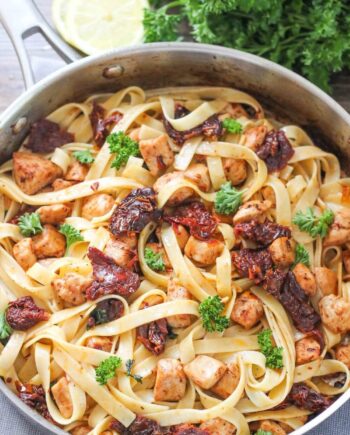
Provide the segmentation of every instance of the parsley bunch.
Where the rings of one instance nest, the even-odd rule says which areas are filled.
[[[243,192],[239,191],[232,186],[231,182],[226,182],[228,183],[223,184],[220,189],[216,194],[214,206],[216,212],[227,215],[236,212],[239,207],[242,203]]]
[[[295,252],[295,260],[292,267],[294,267],[299,263],[301,263],[308,267],[310,267],[310,259],[309,254],[305,247],[303,245],[299,244],[297,244]]]
[[[223,129],[224,127],[228,133],[237,134],[241,134],[243,130],[242,124],[233,118],[225,118],[222,122]]]
[[[139,156],[139,147],[137,142],[132,139],[122,131],[118,131],[120,132],[110,134],[106,139],[109,145],[110,152],[116,154],[116,155],[110,167],[114,168],[119,169],[126,164],[130,156]]]
[[[222,333],[229,325],[229,319],[221,314],[224,308],[224,305],[218,295],[214,296],[210,296],[199,304],[199,313],[201,317],[203,326],[206,331],[211,332],[217,331]]]
[[[269,329],[264,329],[258,336],[258,343],[260,347],[261,352],[263,353],[266,358],[266,366],[270,368],[277,369],[283,368],[283,360],[282,356],[283,348],[281,347],[273,347],[271,338],[272,336],[272,331]]]
[[[95,159],[92,154],[90,150],[83,150],[81,151],[74,151],[73,153],[73,157],[78,161],[83,164],[89,164],[93,163]]]
[[[238,49],[262,56],[299,72],[325,90],[330,90],[329,83],[330,74],[350,66],[350,40],[349,36],[350,16],[350,3],[346,0],[312,0],[311,2],[282,0],[189,0],[165,1],[151,0],[152,9],[145,9],[144,18],[144,28],[145,42],[178,40],[180,32],[184,27],[189,28],[191,35],[196,42],[221,45]]]
[[[40,217],[38,213],[25,213],[18,219],[18,224],[20,231],[23,236],[28,237],[33,236],[42,232],[43,228],[40,221]]]
[[[74,227],[68,224],[64,224],[60,226],[59,232],[65,236],[66,237],[66,241],[67,249],[68,250],[70,246],[74,243],[78,241],[83,241],[84,239],[79,230],[78,230]]]
[[[165,264],[162,257],[161,253],[155,253],[151,248],[147,247],[146,246],[144,256],[146,264],[153,270],[156,271],[165,271]]]
[[[121,357],[111,356],[110,357],[104,360],[95,368],[96,378],[97,382],[101,385],[105,385],[109,379],[113,378],[115,375],[116,370],[121,367],[122,363]]]
[[[305,213],[298,211],[295,215],[293,219],[293,223],[298,226],[300,230],[309,233],[311,237],[315,238],[319,235],[321,237],[325,237],[327,234],[329,226],[333,223],[334,217],[334,213],[330,209],[326,209],[320,216],[316,216],[313,209],[310,206]]]
[[[12,332],[12,329],[7,322],[6,317],[6,311],[0,313],[0,340],[4,340],[8,339]]]

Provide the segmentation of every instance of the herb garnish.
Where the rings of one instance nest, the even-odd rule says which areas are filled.
[[[23,236],[28,237],[41,233],[43,230],[43,228],[40,221],[40,217],[38,213],[24,213],[23,215],[19,217],[18,221],[18,225],[21,233]]]
[[[321,237],[325,237],[327,234],[329,226],[333,223],[334,217],[334,213],[330,209],[326,209],[320,216],[316,216],[313,209],[309,206],[305,212],[299,211],[295,214],[293,219],[293,223],[298,226],[300,230],[309,233],[311,237],[315,238],[319,235]]]
[[[123,132],[119,131],[120,132],[110,134],[106,139],[109,145],[110,152],[116,154],[116,155],[110,167],[114,168],[119,169],[126,164],[130,156],[139,156],[139,148],[138,143]]]
[[[243,192],[239,191],[232,186],[231,182],[226,182],[228,183],[223,184],[220,189],[216,194],[214,206],[216,212],[227,215],[236,212],[239,207],[242,203]]]
[[[211,332],[217,331],[222,333],[229,325],[229,320],[226,316],[222,316],[221,314],[224,308],[224,305],[218,295],[210,296],[200,303],[199,308],[199,313],[201,317],[203,326],[206,331]]]
[[[263,353],[266,358],[266,366],[270,368],[277,369],[283,368],[283,359],[282,354],[284,348],[280,347],[273,346],[272,341],[272,332],[270,329],[266,329],[258,334],[258,343],[260,347],[261,352]]]
[[[113,378],[115,375],[116,370],[121,367],[122,363],[121,357],[111,356],[110,357],[102,361],[95,369],[97,382],[101,385],[105,385],[109,379]]]

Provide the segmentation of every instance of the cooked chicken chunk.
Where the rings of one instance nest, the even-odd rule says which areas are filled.
[[[296,350],[296,364],[299,365],[308,363],[317,359],[320,357],[321,349],[320,343],[312,337],[306,337],[296,342],[295,346]]]
[[[233,392],[236,388],[239,382],[240,378],[240,373],[239,366],[235,363],[231,363],[227,365],[227,370],[220,380],[211,388],[211,391],[218,396],[223,399],[228,398]]]
[[[326,267],[315,267],[315,273],[316,283],[323,296],[331,294],[336,294],[338,286],[337,274],[332,270]]]
[[[59,298],[71,305],[80,305],[85,302],[85,295],[86,289],[91,285],[91,278],[83,276],[77,273],[72,272],[67,274],[61,278],[57,278],[52,281],[52,285],[54,290]]]
[[[142,156],[146,163],[152,175],[157,177],[164,172],[167,168],[173,164],[174,158],[174,154],[169,145],[167,140],[167,136],[164,134],[159,137],[145,140],[140,140],[139,144],[139,148]]]
[[[209,389],[213,387],[226,372],[226,365],[220,361],[214,358],[204,355],[198,355],[194,360],[184,366],[184,370],[187,376],[195,383],[204,389]]]
[[[213,435],[232,435],[236,434],[236,429],[234,425],[223,419],[218,417],[219,418],[216,418],[210,419],[204,422],[200,425],[200,429],[207,432],[208,434]]]
[[[287,237],[279,237],[272,242],[268,249],[271,255],[273,263],[277,266],[284,268],[285,267],[289,267],[294,262],[295,258],[294,243]]]
[[[316,294],[317,289],[315,276],[314,275],[308,267],[301,263],[298,263],[293,270],[293,272],[297,282],[307,295],[312,296]]]
[[[33,242],[31,238],[25,238],[13,245],[13,255],[18,264],[25,270],[29,269],[31,267],[36,263],[37,259],[34,250]]]
[[[68,418],[72,416],[73,409],[73,405],[69,389],[68,380],[63,376],[57,383],[55,383],[51,389],[52,394],[56,404],[60,412],[64,418]]]
[[[260,423],[259,427],[262,431],[271,432],[272,434],[273,435],[286,435],[286,433],[279,424],[270,420],[264,420]]]
[[[214,264],[216,260],[221,254],[224,248],[224,244],[219,240],[215,239],[203,240],[199,240],[192,236],[191,235],[185,247],[185,254],[192,260],[199,264],[204,266],[208,266]]]
[[[81,426],[76,426],[75,428],[71,430],[71,434],[74,435],[87,435],[90,431],[91,433],[92,428],[86,425],[79,425]]]
[[[62,175],[62,171],[60,167],[48,160],[38,155],[25,152],[15,152],[13,155],[13,173],[15,181],[22,191],[27,194],[32,195],[38,192],[46,186],[52,183],[54,180]]]
[[[153,187],[156,193],[159,194],[160,191],[164,189],[166,190],[170,187],[177,183],[182,181],[184,178],[184,173],[179,171],[171,172],[167,173],[157,179]],[[181,187],[173,193],[168,200],[166,205],[173,206],[178,205],[190,198],[195,194],[192,188],[186,187]]]
[[[276,206],[276,196],[274,191],[272,187],[268,186],[266,186],[261,189],[261,191],[262,195],[265,200],[269,200],[271,202],[271,206],[274,207]]]
[[[135,250],[130,249],[129,246],[124,243],[117,240],[111,238],[107,243],[104,251],[106,255],[107,255],[113,259],[117,265],[125,267],[132,267],[135,261],[136,255]]]
[[[242,117],[249,118],[249,115],[242,105],[238,103],[229,103],[223,110],[223,112],[236,119]]]
[[[173,230],[174,230],[177,241],[181,250],[183,251],[187,243],[190,236],[189,235],[189,234],[184,226],[180,225],[173,224]]]
[[[89,166],[81,163],[77,161],[74,161],[72,165],[70,165],[66,174],[65,175],[65,179],[69,181],[79,182],[84,181],[87,174],[89,170]]]
[[[132,140],[139,142],[140,140],[140,134],[141,128],[137,127],[139,128],[134,128],[133,131],[132,129],[128,135]]]
[[[190,165],[188,169],[185,171],[184,176],[187,179],[197,185],[199,189],[205,192],[207,192],[210,190],[211,184],[210,180],[209,173],[207,166],[201,163],[195,163],[191,165]]]
[[[158,360],[156,380],[154,390],[154,397],[156,401],[166,401],[175,402],[180,400],[184,397],[186,389],[186,377],[181,363],[176,359],[168,358]]]
[[[233,309],[231,313],[231,319],[245,328],[245,329],[249,329],[256,325],[261,318],[262,318],[264,314],[263,305],[260,299],[257,298],[254,294],[249,291],[245,291],[239,296],[235,302]]]
[[[164,300],[162,296],[158,295],[151,295],[149,296],[143,300],[140,306],[140,309],[143,309],[160,304],[164,302]]]
[[[43,206],[37,209],[37,213],[39,214],[41,223],[44,224],[51,224],[55,225],[61,223],[69,216],[71,212],[71,208],[64,204],[53,204],[55,205]]]
[[[247,172],[246,163],[244,160],[231,158],[223,158],[223,166],[226,177],[231,182],[233,186],[239,185],[245,181],[247,177]]]
[[[111,195],[103,193],[97,193],[85,199],[82,208],[82,217],[88,220],[90,220],[96,217],[104,216],[106,214],[111,210],[114,205],[114,199]]]
[[[58,231],[55,227],[49,224],[45,224],[43,227],[43,232],[37,235],[32,238],[33,242],[33,246],[35,255],[40,259],[52,257],[60,257],[64,256],[65,251],[66,247],[66,241],[65,236]]]
[[[334,219],[333,223],[330,227],[328,234],[325,238],[323,244],[325,247],[330,246],[339,246],[344,244],[350,241],[350,209],[346,209],[344,208],[336,213]]]
[[[61,178],[57,178],[52,184],[53,190],[56,191],[62,190],[72,186],[77,183],[74,182],[65,180]]]
[[[252,127],[245,131],[244,136],[245,136],[244,145],[253,150],[253,151],[257,151],[264,141],[265,137],[267,133],[267,127],[264,125],[259,125],[261,126]]]
[[[85,345],[87,347],[107,352],[111,352],[113,343],[111,338],[109,337],[102,337],[96,336],[94,337],[90,337],[86,340]]]
[[[336,345],[335,354],[336,359],[342,362],[350,369],[350,344],[339,344],[337,347]]]
[[[164,263],[166,269],[168,270],[172,268],[172,266],[166,253],[165,250],[161,244],[156,243],[152,242],[153,243],[148,243],[146,244],[146,248],[150,248],[153,252],[157,254],[161,254],[161,257]]]
[[[128,234],[124,235],[119,235],[115,238],[120,242],[125,244],[131,249],[136,249],[138,244],[138,240],[137,235],[135,232],[129,232]]]
[[[245,222],[249,221],[253,219],[264,220],[265,216],[264,214],[271,206],[271,202],[267,200],[262,201],[258,200],[252,200],[245,203],[241,206],[239,208],[233,219],[233,223],[236,224],[241,222]]]
[[[332,332],[342,334],[350,330],[350,303],[341,297],[332,294],[324,297],[320,300],[319,305],[320,313],[322,321]]]
[[[172,301],[180,299],[192,299],[192,295],[185,287],[181,286],[175,278],[171,278],[169,281],[167,291],[167,301]],[[188,314],[181,314],[167,317],[168,324],[172,327],[176,328],[180,328],[189,326],[192,322],[192,316]]]

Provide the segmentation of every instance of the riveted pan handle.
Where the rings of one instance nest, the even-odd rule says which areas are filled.
[[[0,3],[0,19],[11,39],[17,54],[21,67],[26,88],[32,86],[35,82],[30,60],[23,41],[28,37],[36,33],[41,33],[56,52],[65,62],[69,63],[82,57],[80,54],[66,43],[53,31],[37,8],[31,0],[2,0]]]

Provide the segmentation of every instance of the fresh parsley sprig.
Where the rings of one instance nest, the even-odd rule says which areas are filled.
[[[18,220],[18,224],[20,231],[23,236],[28,237],[33,236],[42,232],[43,228],[40,221],[40,217],[38,213],[24,213]]]
[[[119,169],[126,164],[130,156],[139,156],[139,147],[137,142],[132,139],[127,135],[123,132],[119,131],[120,132],[110,134],[106,139],[109,145],[110,152],[116,155],[111,165],[112,169],[113,168]]]
[[[83,150],[79,151],[74,151],[73,153],[73,157],[78,161],[83,164],[89,164],[93,163],[95,159],[90,150]]]
[[[266,358],[266,366],[270,368],[277,369],[283,368],[283,359],[282,354],[284,348],[280,347],[273,346],[271,336],[272,338],[272,332],[270,329],[266,329],[258,334],[258,343],[260,347],[261,352],[263,353]]]
[[[162,257],[161,253],[157,253],[152,250],[151,248],[147,247],[145,249],[144,256],[146,264],[153,270],[156,271],[165,271],[165,264]]]
[[[255,435],[273,435],[271,431],[267,431],[260,429],[259,428],[257,432],[255,432]]]
[[[182,18],[182,14],[167,14],[168,10],[181,5],[182,1],[180,0],[171,2],[157,9],[150,9],[146,8],[144,11],[144,42],[165,41],[173,41],[182,39],[177,32],[177,28]],[[152,2],[156,8],[159,6],[156,2]]]
[[[200,303],[199,307],[199,311],[204,329],[209,332],[215,332],[213,331],[223,332],[229,325],[229,320],[226,316],[222,316],[221,314],[224,308],[224,305],[218,295],[214,296],[210,296]]]
[[[135,361],[136,360],[130,359],[128,359],[125,364],[126,366],[126,375],[134,379],[136,382],[141,383],[142,383],[143,377],[139,375],[132,374],[131,369],[132,371],[132,367]]]
[[[122,364],[122,361],[120,357],[114,356],[110,356],[110,357],[104,360],[95,368],[96,378],[97,382],[101,385],[105,385],[109,379],[113,378],[115,375],[116,370],[120,368]]]
[[[12,329],[8,323],[7,324],[6,315],[6,311],[4,311],[0,313],[0,340],[7,340],[11,334],[12,333]]]
[[[293,267],[294,267],[299,263],[301,263],[308,267],[310,267],[310,259],[309,254],[305,247],[303,245],[299,244],[297,244],[295,251],[295,260],[292,266]]]
[[[298,226],[300,230],[308,233],[311,237],[316,238],[317,236],[324,237],[326,236],[330,225],[333,223],[334,217],[334,213],[330,209],[326,209],[320,216],[316,216],[314,210],[309,206],[304,213],[299,210],[295,215],[293,219],[293,223]]]
[[[80,231],[71,225],[67,224],[64,224],[60,226],[59,232],[65,236],[66,237],[66,241],[67,249],[68,250],[70,246],[74,243],[79,241],[83,241],[84,239]]]
[[[237,134],[241,134],[243,130],[242,124],[233,118],[226,118],[222,121],[222,125],[228,133]]]
[[[236,212],[239,207],[242,203],[243,192],[238,190],[232,186],[231,182],[226,182],[228,183],[223,184],[220,189],[216,194],[214,205],[215,211],[221,214],[228,215]]]

